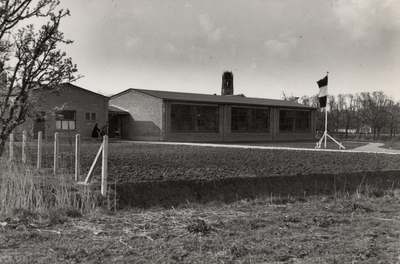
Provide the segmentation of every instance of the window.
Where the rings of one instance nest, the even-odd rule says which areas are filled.
[[[59,130],[75,130],[76,120],[76,111],[64,110],[59,112],[58,112],[56,116],[56,129]]]
[[[88,121],[96,121],[96,113],[86,113],[85,116],[85,120]]]
[[[280,132],[310,132],[311,130],[311,112],[308,110],[280,110],[279,119],[279,128]]]
[[[218,106],[187,105],[185,104],[171,104],[171,131],[178,132],[188,131],[189,132],[218,132],[219,128],[219,110]]]
[[[255,108],[235,107],[231,107],[231,132],[254,132],[258,133],[261,132],[268,133],[270,125],[270,112],[268,108]]]

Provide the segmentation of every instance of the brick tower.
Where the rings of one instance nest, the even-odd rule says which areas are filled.
[[[222,80],[221,95],[233,95],[233,76],[232,72],[224,71],[222,76]]]

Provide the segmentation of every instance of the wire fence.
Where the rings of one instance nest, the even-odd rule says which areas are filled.
[[[74,175],[78,171],[78,181],[82,180],[89,171],[102,143],[101,139],[94,141],[90,138],[80,138],[80,136],[69,136],[67,137],[59,136],[56,142],[56,136],[51,140],[46,140],[34,139],[32,135],[25,132],[11,134],[9,142],[6,145],[5,151],[3,156],[7,161],[20,162],[24,163],[29,166],[36,167],[45,170],[51,170],[57,173],[69,174]],[[101,175],[101,170],[100,166],[96,166],[93,173],[95,175]]]

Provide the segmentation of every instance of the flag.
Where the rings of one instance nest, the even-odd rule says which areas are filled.
[[[319,91],[319,100],[320,106],[321,108],[326,107],[328,91],[328,75],[322,79],[318,81],[317,82],[318,85],[320,90]]]

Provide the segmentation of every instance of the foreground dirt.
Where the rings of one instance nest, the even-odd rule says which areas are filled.
[[[0,263],[195,263],[384,263],[400,263],[400,200],[399,191],[393,191],[380,198],[357,197],[355,194],[345,198],[323,197],[296,200],[276,198],[249,201],[244,200],[229,204],[186,205],[175,208],[154,208],[146,210],[131,209],[110,214],[100,211],[81,217],[75,211],[75,217],[57,217],[55,213],[52,218],[44,220],[33,214],[22,212],[10,218],[0,219]]]

